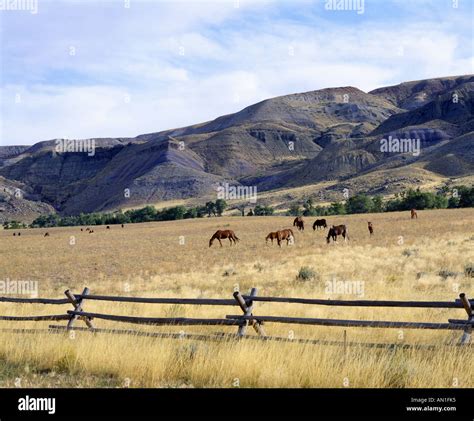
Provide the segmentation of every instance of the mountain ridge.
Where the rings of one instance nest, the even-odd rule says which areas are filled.
[[[28,200],[28,215],[36,213],[54,210],[65,215],[83,212],[107,211],[175,200],[206,200],[215,196],[218,183],[255,185],[261,193],[305,186],[317,186],[329,181],[361,188],[357,181],[361,176],[371,181],[364,187],[368,191],[384,191],[385,177],[401,168],[407,169],[406,184],[423,185],[418,168],[424,168],[426,179],[445,179],[446,183],[453,177],[468,177],[474,174],[473,142],[474,138],[474,74],[406,82],[376,89],[367,93],[355,87],[337,87],[279,96],[261,101],[232,114],[225,115],[207,122],[184,127],[139,135],[133,138],[96,138],[93,156],[78,152],[58,152],[55,147],[58,139],[39,142],[30,146],[0,146],[0,220],[22,214],[14,209],[18,200]],[[382,138],[419,140],[422,154],[418,157],[405,153],[384,153],[379,146]],[[13,199],[6,189],[10,184],[21,190],[21,197]],[[317,188],[308,195],[320,194]]]

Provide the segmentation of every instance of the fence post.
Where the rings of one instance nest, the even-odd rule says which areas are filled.
[[[66,296],[73,306],[75,311],[79,312],[83,310],[83,302],[84,298],[83,297],[76,299],[74,295],[69,291],[71,290],[66,290],[65,293]],[[75,321],[80,317],[76,315],[72,315],[69,320],[67,326],[67,330],[72,329]],[[94,327],[90,318],[84,318],[85,323],[89,328],[93,329]],[[89,294],[89,288],[85,287],[82,293],[82,297]]]
[[[468,316],[468,321],[472,321],[473,319],[473,312],[472,307],[465,293],[461,293],[459,297],[465,309]],[[473,325],[470,325],[465,328],[459,344],[465,345],[463,344],[468,344],[471,342],[472,326]]]
[[[242,296],[239,291],[234,291],[233,295],[238,304],[242,310],[245,316],[252,316],[253,306],[253,302],[251,299],[247,303]],[[257,333],[261,336],[266,336],[265,332],[260,322],[254,320],[249,321],[253,327]],[[247,319],[244,325],[239,326],[238,331],[238,336],[244,336],[249,322]],[[252,288],[250,294],[251,298],[252,297],[257,295],[257,288]]]

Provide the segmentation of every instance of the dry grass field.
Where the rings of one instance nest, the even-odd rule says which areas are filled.
[[[87,285],[92,293],[127,296],[232,298],[234,287],[246,293],[252,287],[258,288],[260,295],[346,299],[455,300],[461,291],[474,298],[474,280],[465,273],[466,266],[474,263],[474,209],[420,211],[417,220],[410,220],[408,212],[328,217],[329,224],[345,223],[349,226],[350,242],[326,245],[324,231],[313,232],[311,225],[315,218],[306,218],[306,231],[295,233],[296,243],[291,246],[264,245],[267,232],[291,226],[292,217],[229,217],[118,226],[94,228],[95,234],[84,233],[77,227],[69,228],[22,230],[22,237],[12,237],[12,231],[0,231],[0,281],[38,281],[38,297],[62,298],[67,288],[78,294]],[[197,341],[79,332],[72,336],[65,334],[19,334],[0,332],[0,386],[87,387],[449,387],[474,387],[474,358],[470,347],[440,347],[435,350],[397,350],[317,345],[253,341]],[[345,329],[348,341],[363,342],[441,344],[459,341],[461,332],[360,328],[323,327],[266,323],[265,328],[269,335],[342,341]],[[256,302],[254,312],[258,315],[280,315],[327,318],[447,322],[448,318],[466,318],[464,310],[336,307]],[[232,307],[137,304],[88,301],[84,309],[91,312],[153,317],[218,317],[241,312]],[[216,332],[236,333],[237,327],[145,327],[95,320],[96,327],[131,328],[161,332],[211,333]],[[58,306],[0,303],[0,315],[59,314],[71,309],[70,305]],[[222,249],[217,242],[209,249],[208,240],[217,229],[233,229],[241,241],[234,248],[224,239]],[[51,322],[0,322],[0,328],[46,328]],[[314,273],[309,279],[296,278],[301,267],[310,267]],[[370,239],[367,229],[368,219],[375,225],[375,235]],[[331,291],[333,285],[346,285],[345,291]],[[247,334],[256,335],[252,328]]]

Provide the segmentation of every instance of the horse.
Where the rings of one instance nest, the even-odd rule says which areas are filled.
[[[276,239],[278,244],[279,245],[280,245],[281,239],[279,233],[279,231],[275,231],[277,232],[270,232],[265,239],[266,244],[268,244],[268,240],[272,240],[271,241],[273,245],[273,240]]]
[[[304,222],[302,217],[296,217],[293,222],[293,226],[296,226],[298,230],[303,231],[304,229]]]
[[[231,246],[234,242],[235,245],[239,239],[232,230],[219,230],[214,233],[214,234],[209,241],[209,247],[211,247],[214,240],[217,239],[222,247],[222,244],[221,239],[225,239],[228,238],[230,242]]]
[[[294,244],[294,235],[292,230],[290,229],[284,229],[277,232],[280,238],[279,237],[279,242],[278,244],[281,248],[281,242],[282,240],[286,240],[287,241],[287,245],[291,244]]]
[[[415,219],[416,218],[417,220],[417,213],[416,209],[411,209],[411,219]]]
[[[50,236],[49,232],[46,232],[44,235],[44,237]]]
[[[373,225],[371,222],[368,222],[368,228],[370,235],[373,235],[374,232]]]
[[[323,229],[327,228],[327,223],[326,219],[318,219],[314,222],[313,226],[313,230],[320,229],[318,228],[323,228]]]
[[[341,234],[344,238],[345,243],[349,239],[348,232],[348,231],[345,225],[341,225],[335,226],[334,225],[329,229],[327,237],[327,242],[329,245],[331,237],[335,243],[336,241],[337,243],[337,236]]]

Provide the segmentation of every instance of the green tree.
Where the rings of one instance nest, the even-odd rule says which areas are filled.
[[[462,186],[458,189],[459,202],[459,206],[462,207],[474,207],[474,187],[468,188],[470,187]]]
[[[207,210],[208,217],[212,217],[210,216],[212,215],[216,216],[216,210],[215,203],[211,201],[205,204],[206,212]]]
[[[222,214],[228,206],[226,201],[223,199],[217,199],[215,203],[215,208],[218,215],[218,216],[222,216]]]
[[[339,202],[333,202],[329,207],[328,211],[328,215],[342,215],[346,213],[345,205],[343,203]]]
[[[289,214],[292,216],[301,216],[302,214],[302,212],[299,205],[295,203],[291,205],[289,209]]]
[[[372,212],[377,212],[375,213],[383,212],[384,210],[384,205],[382,197],[379,195],[372,197]]]
[[[369,196],[362,194],[358,194],[351,197],[347,200],[345,205],[346,213],[351,214],[366,213],[371,212],[373,203],[371,198]]]

